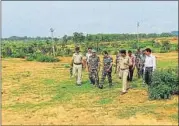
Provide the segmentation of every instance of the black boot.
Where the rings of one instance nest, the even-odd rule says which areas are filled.
[[[98,88],[103,89],[103,85],[101,83],[100,85],[99,83]]]

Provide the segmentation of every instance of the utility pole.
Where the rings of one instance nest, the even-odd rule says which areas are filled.
[[[137,39],[138,43],[137,41],[138,44],[137,44],[139,49],[139,45],[138,46],[139,43],[139,22],[137,22]]]
[[[55,58],[55,50],[54,46],[53,35],[54,29],[52,28],[50,28],[51,36],[52,43],[53,55]]]

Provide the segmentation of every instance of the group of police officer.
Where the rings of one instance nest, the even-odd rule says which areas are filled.
[[[103,88],[105,78],[107,76],[109,84],[109,87],[112,87],[112,75],[113,58],[109,55],[107,51],[104,51],[103,54],[103,59],[102,64],[103,62],[102,69],[102,74],[100,82],[99,79],[99,74],[98,76],[100,69],[100,57],[96,54],[96,50],[93,49],[89,47],[85,59],[83,57],[81,53],[80,52],[80,48],[78,47],[75,48],[75,53],[73,54],[72,61],[71,65],[73,69],[73,76],[77,77],[76,78],[76,84],[79,86],[81,86],[82,78],[82,69],[87,67],[87,68],[89,75],[89,79],[91,83],[101,89]],[[134,56],[130,50],[128,52],[128,56],[126,50],[120,50],[116,56],[116,72],[121,80],[122,80],[122,90],[121,94],[123,94],[127,93],[127,90],[131,88],[128,82],[131,81],[132,81],[134,69],[135,69],[136,66],[138,78],[142,77],[143,78],[144,77],[143,70],[144,65],[145,57],[144,51],[141,52],[139,48]]]

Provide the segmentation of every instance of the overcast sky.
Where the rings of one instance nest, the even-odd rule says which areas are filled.
[[[74,31],[92,34],[99,33],[136,33],[136,26],[138,20],[140,23],[139,32],[146,33],[154,33],[169,32],[173,30],[178,30],[178,2],[174,1],[138,1],[110,1],[82,1],[84,2],[76,1],[36,1],[38,2],[32,1],[2,1],[2,37],[17,36],[33,36],[31,37],[40,36],[49,36],[50,34],[49,30],[52,26],[55,30],[54,36],[72,35]]]

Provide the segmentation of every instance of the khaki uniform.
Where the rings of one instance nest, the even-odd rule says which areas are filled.
[[[74,53],[72,58],[73,62],[73,76],[76,76],[77,84],[81,84],[82,78],[81,80],[82,76],[82,61],[83,57],[82,54],[78,53]]]
[[[120,59],[120,63],[119,61],[120,65],[120,72],[122,80],[122,92],[126,92],[128,90],[126,89],[130,87],[129,86],[127,82],[127,78],[129,73],[129,66],[133,64],[132,63],[129,57],[129,56],[122,57],[121,55]]]

